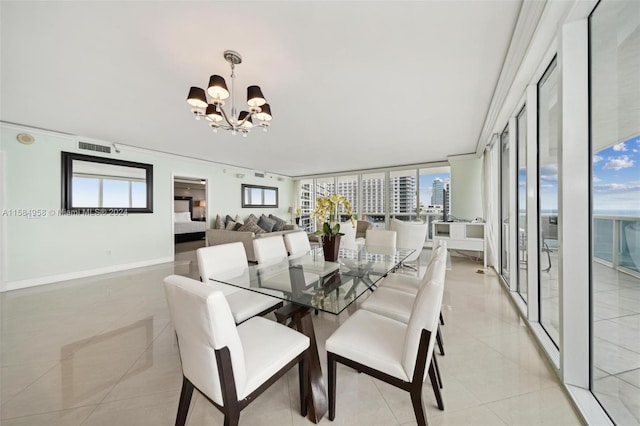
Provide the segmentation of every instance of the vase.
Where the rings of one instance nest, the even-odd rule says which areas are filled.
[[[295,219],[295,224],[298,225],[299,225],[300,221],[300,219],[301,218],[297,217]]]
[[[322,237],[322,242],[324,257],[326,261],[336,262],[338,258],[340,245],[340,235],[332,236],[326,235]]]

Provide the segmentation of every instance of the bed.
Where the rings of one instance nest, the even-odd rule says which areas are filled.
[[[193,221],[193,197],[174,197],[174,242],[177,243],[202,240],[205,238],[206,222],[202,221]]]

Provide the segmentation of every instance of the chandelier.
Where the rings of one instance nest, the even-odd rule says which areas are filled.
[[[247,88],[247,97],[248,111],[244,110],[237,114],[234,96],[235,66],[241,63],[242,59],[239,53],[228,49],[223,56],[230,65],[231,69],[231,93],[227,88],[224,78],[219,75],[211,75],[206,93],[201,87],[190,87],[187,103],[193,107],[191,111],[195,116],[196,120],[200,120],[203,116],[216,134],[218,129],[229,130],[234,135],[241,133],[245,138],[253,126],[262,127],[265,133],[270,125],[269,121],[272,119],[270,107],[263,95],[259,86],[252,85]],[[231,96],[231,105],[230,116],[223,108],[225,102]],[[208,100],[206,94],[210,95]]]

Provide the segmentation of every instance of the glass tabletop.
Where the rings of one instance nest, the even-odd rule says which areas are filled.
[[[338,262],[325,261],[320,249],[313,250],[309,255],[293,258],[288,258],[278,262],[255,265],[222,273],[208,278],[213,281],[268,295],[297,304],[330,313],[339,314],[383,277],[397,266],[414,251],[409,249],[367,248],[363,245],[352,249],[341,248]]]

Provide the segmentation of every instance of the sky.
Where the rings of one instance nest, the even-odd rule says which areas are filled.
[[[432,190],[432,186],[434,179],[439,178],[445,181],[450,179],[450,173],[435,173],[437,174],[420,175],[420,202],[425,206],[431,203]]]
[[[593,154],[593,204],[594,212],[603,211],[631,211],[640,217],[640,136],[637,136]]]
[[[592,174],[593,178],[592,188],[593,192],[592,198],[594,213],[640,216],[640,136],[635,136],[623,142],[611,146],[593,154]],[[540,198],[542,211],[557,210],[558,172],[556,163],[540,166]],[[522,208],[525,195],[524,176],[524,170],[519,170],[519,198]]]

